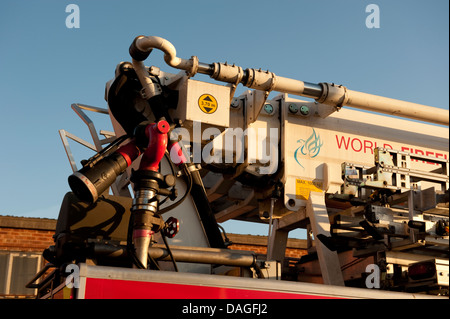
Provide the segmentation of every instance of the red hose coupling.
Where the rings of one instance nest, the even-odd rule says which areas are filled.
[[[167,121],[163,120],[156,123],[149,124],[145,129],[145,133],[147,137],[149,142],[147,148],[144,153],[141,160],[140,169],[153,171],[158,172],[160,162],[162,159],[166,150],[168,142],[168,134],[170,127]]]
[[[155,233],[151,230],[143,229],[136,229],[134,230],[133,231],[133,239],[139,238],[142,237],[150,237]]]
[[[135,139],[133,139],[127,144],[120,147],[116,152],[122,155],[126,161],[128,166],[132,165],[131,164],[141,153],[138,147],[136,146]]]

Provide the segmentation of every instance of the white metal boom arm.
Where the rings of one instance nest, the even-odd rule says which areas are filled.
[[[145,86],[151,84],[143,63],[153,49],[159,49],[165,53],[164,58],[167,64],[173,67],[187,71],[191,76],[200,73],[209,75],[216,80],[236,85],[240,83],[250,88],[267,92],[275,91],[312,98],[318,102],[339,108],[343,106],[347,106],[386,114],[449,126],[449,112],[443,109],[364,93],[347,89],[345,86],[328,83],[315,84],[278,76],[271,72],[254,69],[244,69],[238,66],[219,63],[208,64],[199,62],[195,56],[188,60],[177,57],[175,47],[168,41],[162,38],[154,36],[138,36],[131,45],[130,50],[133,65],[144,88],[144,91],[150,89]]]

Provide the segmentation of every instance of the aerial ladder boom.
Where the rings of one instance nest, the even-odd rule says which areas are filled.
[[[177,57],[175,47],[168,41],[162,38],[154,36],[140,36],[135,39],[130,48],[130,53],[133,59],[133,64],[143,85],[150,83],[142,61],[146,59],[154,48],[164,52],[164,59],[170,66],[187,71],[192,76],[198,73],[206,74],[219,81],[230,83],[235,86],[240,83],[249,88],[267,92],[276,91],[315,99],[318,102],[338,108],[345,106],[422,121],[443,125],[449,125],[449,114],[447,110],[405,101],[368,94],[348,89],[344,86],[331,83],[322,83],[316,84],[279,76],[271,72],[248,68],[244,70],[242,67],[220,63],[209,64],[200,62],[195,56],[188,60]]]

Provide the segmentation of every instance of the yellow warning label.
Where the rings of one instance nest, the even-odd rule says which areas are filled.
[[[319,182],[311,181],[306,180],[296,179],[296,198],[302,200],[308,200],[309,198],[310,192],[317,192],[321,193],[323,190],[323,182]]]
[[[201,95],[198,101],[198,104],[200,108],[203,112],[207,114],[211,114],[215,112],[217,109],[218,105],[217,101],[212,95],[208,94],[205,94]]]

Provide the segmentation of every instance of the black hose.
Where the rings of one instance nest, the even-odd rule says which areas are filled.
[[[117,138],[108,145],[93,156],[86,161],[84,161],[83,166],[85,166],[88,164],[93,165],[105,157],[110,153],[118,149],[119,145],[131,136],[128,135],[128,133]]]
[[[172,252],[167,242],[166,237],[161,231],[161,236],[163,240],[167,250],[170,256],[176,272],[178,272],[179,271],[175,260],[173,256]]]

